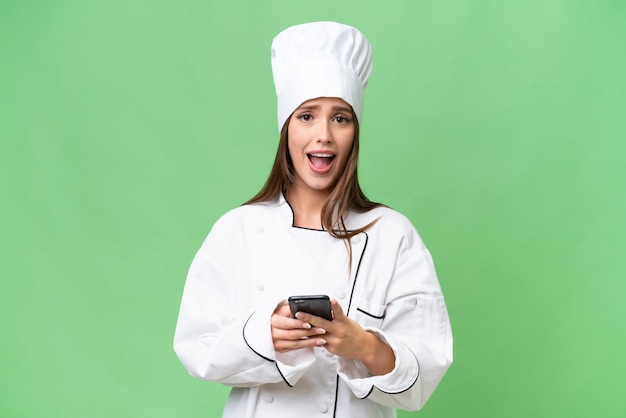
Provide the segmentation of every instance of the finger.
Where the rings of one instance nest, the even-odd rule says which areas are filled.
[[[326,329],[330,322],[323,318],[302,311],[296,312],[296,318],[304,322],[309,323],[315,327]]]
[[[277,328],[272,328],[272,338],[275,340],[289,340],[293,341],[303,339],[316,338],[326,334],[325,330],[318,328],[314,328],[310,330],[288,330]]]
[[[331,299],[331,307],[333,314],[333,319],[341,319],[346,317],[340,304],[339,303],[336,299]]]
[[[280,302],[282,303],[278,304],[274,312],[274,313],[283,317],[287,317],[291,318],[292,314],[288,304],[285,302]]]
[[[274,340],[274,346],[275,350],[279,352],[285,352],[303,348],[307,348],[326,345],[325,339],[318,337],[303,339],[293,340]]]
[[[285,317],[278,314],[274,314],[271,318],[271,326],[274,327],[288,330],[297,329],[306,329],[308,330],[312,328],[311,324],[305,321],[300,320],[289,317]]]

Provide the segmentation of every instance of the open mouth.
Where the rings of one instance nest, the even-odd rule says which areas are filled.
[[[329,170],[335,155],[331,153],[308,153],[307,156],[313,169],[314,169],[318,172],[325,172]]]

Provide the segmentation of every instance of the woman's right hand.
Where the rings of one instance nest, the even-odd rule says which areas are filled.
[[[303,348],[321,346],[327,343],[322,337],[326,332],[323,328],[313,327],[307,322],[293,318],[289,306],[286,302],[282,302],[277,307],[273,313],[271,319],[271,330],[274,347],[276,352],[282,353]]]

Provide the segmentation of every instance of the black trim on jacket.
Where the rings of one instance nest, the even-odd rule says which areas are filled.
[[[246,321],[242,329],[242,334],[244,341],[249,348],[256,354],[265,360],[274,363],[280,375],[283,380],[289,387],[293,387],[293,385],[289,383],[278,366],[278,365],[277,361],[270,358],[264,356],[252,348],[252,347],[248,342],[245,335],[245,330],[247,325],[249,321],[256,312],[253,312]]]

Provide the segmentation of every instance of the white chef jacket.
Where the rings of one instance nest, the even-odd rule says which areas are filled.
[[[378,223],[352,238],[352,265],[344,241],[333,237],[326,231],[293,227],[293,211],[282,195],[274,201],[242,206],[228,212],[217,221],[193,260],[185,285],[174,340],[174,349],[189,373],[198,378],[221,383],[232,387],[223,412],[224,418],[287,418],[332,417],[387,418],[396,416],[395,408],[413,410],[421,408],[434,390],[452,361],[452,333],[445,303],[429,251],[408,219],[392,209],[381,206],[363,214],[351,213],[345,218],[348,229],[361,227],[378,218]],[[396,357],[395,368],[386,375],[372,377],[361,362],[337,357],[320,346],[278,354],[274,349],[271,335],[270,318],[278,303],[292,295],[325,294],[338,300],[346,314],[390,346]]]

